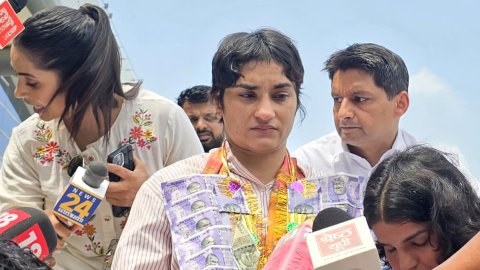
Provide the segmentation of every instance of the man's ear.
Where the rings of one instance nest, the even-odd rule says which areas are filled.
[[[395,115],[399,117],[400,117],[408,110],[409,104],[409,96],[407,91],[403,90],[394,97],[395,107]]]

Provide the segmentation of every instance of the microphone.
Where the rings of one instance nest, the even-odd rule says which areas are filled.
[[[4,48],[19,34],[24,30],[24,26],[19,18],[16,13],[19,13],[25,6],[28,0],[10,0],[6,1],[0,1],[0,49]]]
[[[312,266],[310,255],[306,241],[305,236],[312,232],[312,226],[309,222],[304,222],[281,238],[268,260],[263,269],[266,270],[313,270],[313,264]]]
[[[306,236],[306,240],[314,270],[334,270],[338,269],[347,270],[360,270],[381,269],[381,265],[377,250],[365,218],[363,216],[351,219],[346,212],[338,208],[326,208],[319,213],[314,220],[313,227],[314,232]]]
[[[312,229],[315,232],[334,225],[347,221],[352,219],[346,212],[338,208],[334,207],[329,207],[331,208],[326,208],[319,212],[315,218],[313,222]]]
[[[313,223],[306,221],[296,228],[282,237],[265,265],[264,270],[283,270],[292,269],[313,270],[312,259],[306,241],[306,236],[314,231],[317,231],[328,227],[352,219],[346,212],[336,208],[326,208],[318,213],[313,222]]]
[[[50,255],[56,247],[57,243],[57,239],[55,230],[47,215],[39,209],[27,207],[21,207],[23,208],[12,209],[0,214],[0,240],[9,240],[14,242],[22,248],[29,248],[35,256],[42,260]]]
[[[66,187],[64,191],[55,204],[53,208],[53,213],[58,217],[82,226],[86,224],[93,215],[94,212],[105,196],[109,183],[106,179],[108,173],[106,165],[102,162],[98,161],[93,161],[85,169],[79,165],[72,177],[70,182]]]
[[[15,13],[19,13],[26,5],[27,4],[27,0],[8,0],[8,1],[12,7],[15,12]]]

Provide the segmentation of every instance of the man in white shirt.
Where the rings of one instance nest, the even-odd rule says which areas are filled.
[[[393,152],[417,143],[416,138],[399,128],[400,118],[407,112],[409,105],[408,85],[409,79],[407,68],[400,56],[381,46],[374,44],[353,44],[347,48],[336,52],[326,61],[324,70],[328,71],[331,82],[331,93],[334,104],[333,109],[335,125],[337,132],[330,133],[297,149],[294,155],[301,161],[315,168],[323,170],[330,174],[344,172],[368,177],[373,167]]]

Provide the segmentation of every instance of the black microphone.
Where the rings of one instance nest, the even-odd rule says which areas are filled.
[[[11,240],[23,248],[29,248],[35,256],[42,260],[51,254],[57,246],[57,238],[55,230],[47,215],[41,210],[35,208],[23,207],[22,208],[12,209],[0,214],[0,240]]]
[[[19,13],[26,5],[27,4],[27,0],[8,0],[8,1],[12,7],[14,9],[15,13]]]
[[[323,229],[352,219],[347,213],[339,208],[333,207],[328,208],[324,209],[318,213],[313,222],[312,229],[313,232],[318,231]]]

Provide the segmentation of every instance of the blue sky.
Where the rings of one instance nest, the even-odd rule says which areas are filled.
[[[240,31],[251,31],[261,27],[272,27],[286,34],[295,40],[301,55],[306,73],[303,88],[304,96],[302,100],[307,110],[307,117],[301,124],[298,120],[290,136],[288,146],[291,151],[312,140],[334,130],[330,84],[326,72],[322,71],[323,63],[331,53],[354,43],[373,42],[384,46],[399,54],[404,60],[410,72],[410,108],[401,121],[401,126],[422,141],[460,152],[469,169],[476,177],[480,179],[479,156],[476,152],[480,149],[479,135],[480,97],[478,86],[480,55],[480,2],[472,0],[446,1],[383,1],[379,0],[291,1],[256,1],[252,0],[232,1],[211,0],[197,1],[164,1],[154,0],[132,1],[110,1],[108,9],[113,15],[112,20],[123,47],[138,77],[143,79],[145,87],[171,99],[175,99],[181,90],[194,85],[211,83],[211,60],[219,42],[225,35]]]

